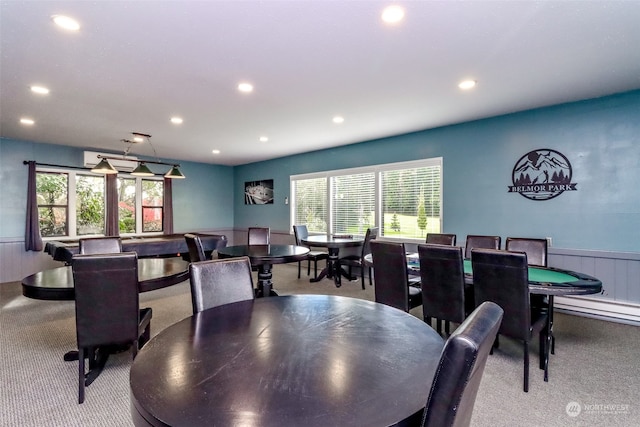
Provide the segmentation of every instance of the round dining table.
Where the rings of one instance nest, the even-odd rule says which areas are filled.
[[[328,258],[326,267],[318,274],[316,278],[311,278],[310,282],[317,282],[326,277],[333,279],[336,287],[341,287],[341,277],[345,277],[349,280],[357,280],[348,274],[344,269],[340,267],[339,260],[339,252],[341,248],[361,247],[364,243],[364,237],[359,236],[333,235],[312,235],[302,239],[302,243],[311,247],[324,247],[328,248]]]
[[[423,321],[403,311],[370,301],[338,296],[310,295],[293,295],[250,300],[221,306],[199,312],[163,330],[146,344],[138,354],[130,369],[130,391],[132,419],[136,426],[300,426],[304,427],[349,426],[389,426],[419,415],[425,406],[443,345],[443,339]]]
[[[75,300],[75,294],[72,266],[62,266],[33,274],[22,279],[22,291],[24,296],[35,299],[48,300]],[[176,257],[171,258],[138,258],[138,274],[139,292],[145,292],[173,285],[188,279],[188,262]]]
[[[272,296],[272,265],[299,261],[304,260],[309,252],[309,248],[293,245],[287,245],[272,244],[268,245],[237,245],[224,247],[218,249],[218,258],[249,257],[252,267],[258,267],[258,286],[256,294],[257,297],[268,296]]]

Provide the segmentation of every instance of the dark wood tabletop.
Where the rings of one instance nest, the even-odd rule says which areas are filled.
[[[72,266],[64,266],[39,272],[26,277],[22,281],[23,295],[30,298],[48,300],[75,300],[75,295]],[[188,279],[188,262],[178,258],[143,258],[138,260],[139,292],[145,292],[176,284]]]
[[[296,295],[259,299],[221,306],[198,313],[165,329],[144,346],[132,364],[130,378],[132,417],[136,426],[304,426],[389,426],[419,412],[425,405],[443,344],[442,338],[421,320],[400,310],[373,302],[338,296]]]
[[[218,249],[218,254],[220,258],[240,257],[245,256],[249,257],[252,265],[257,266],[263,264],[277,264],[286,263],[304,260],[310,249],[305,247],[293,245],[281,245],[271,244],[269,245],[239,245],[229,246]]]

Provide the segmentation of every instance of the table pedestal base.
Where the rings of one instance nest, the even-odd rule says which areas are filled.
[[[349,274],[340,266],[339,259],[339,248],[333,248],[329,247],[328,250],[329,257],[327,261],[327,266],[320,272],[316,278],[310,279],[310,282],[317,282],[327,277],[333,279],[336,287],[341,287],[341,277],[343,276],[350,281],[354,281],[358,279]]]

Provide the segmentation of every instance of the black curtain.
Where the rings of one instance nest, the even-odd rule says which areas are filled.
[[[25,229],[25,251],[43,251],[43,243],[39,227],[39,222],[38,207],[36,189],[36,161],[28,161],[28,177],[27,200],[26,231]]]
[[[163,199],[163,234],[168,235],[173,234],[173,214],[172,205],[173,207],[172,198],[172,179],[165,177],[163,186],[164,190]]]
[[[119,221],[117,185],[117,174],[106,174],[106,225],[105,236],[119,236]]]

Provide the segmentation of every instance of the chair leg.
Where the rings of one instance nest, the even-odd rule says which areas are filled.
[[[301,273],[301,261],[299,261],[298,264],[298,274],[297,278],[300,279]]]
[[[308,259],[307,274],[308,277],[310,274],[310,264],[311,266],[310,261],[312,260]]]
[[[364,264],[360,266],[361,270],[361,276],[362,290],[365,290],[365,271]]]
[[[424,322],[427,323],[431,328],[431,317],[429,316],[424,316]]]
[[[369,281],[369,285],[371,286],[373,285],[372,278],[372,270],[370,266],[368,269]]]
[[[442,323],[441,319],[437,319],[436,321],[437,327],[437,331],[439,335],[442,335]]]
[[[85,396],[85,366],[84,362],[85,358],[85,352],[83,348],[79,348],[78,355],[78,362],[79,366],[78,373],[78,403],[81,404],[84,402]]]
[[[528,343],[526,340],[524,343],[524,392],[528,392],[529,372],[529,352]]]
[[[450,334],[450,323],[449,321],[445,321],[445,333],[448,337]]]
[[[317,279],[317,259],[314,259],[314,280]]]

